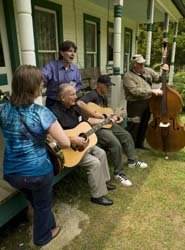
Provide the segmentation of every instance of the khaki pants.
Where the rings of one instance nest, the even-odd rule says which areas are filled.
[[[110,176],[108,164],[106,154],[104,150],[96,146],[94,146],[86,152],[86,153],[81,160],[79,164],[79,166],[85,169],[87,173],[88,179],[88,183],[90,187],[91,196],[95,198],[97,198],[106,195],[108,191],[107,190],[106,183],[109,179],[110,181]]]

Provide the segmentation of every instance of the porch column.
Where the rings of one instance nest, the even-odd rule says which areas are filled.
[[[164,19],[163,34],[163,39],[167,39],[168,38],[169,26],[169,14],[167,13],[165,13]]]
[[[151,56],[151,52],[152,36],[153,25],[154,9],[154,0],[148,0],[148,8],[147,15],[148,13],[147,18],[147,37],[146,54],[146,67],[150,67]]]
[[[138,52],[138,42],[139,32],[139,28],[137,28],[136,32],[135,45],[135,53],[133,54],[137,54]]]
[[[15,2],[17,15],[18,23],[19,34],[20,40],[20,46],[21,54],[22,64],[29,64],[36,65],[35,50],[34,43],[33,26],[32,19],[31,0],[16,0]]]
[[[113,71],[112,82],[113,82],[117,85],[112,87],[111,96],[111,106],[114,108],[119,106],[120,105],[121,93],[121,80],[120,69],[121,61],[120,63],[121,57],[121,28],[122,16],[122,12],[123,0],[115,0],[113,1],[114,7],[114,39],[113,58]]]
[[[178,24],[176,21],[174,24],[174,30],[173,41],[172,48],[171,61],[170,65],[169,78],[169,85],[172,85],[173,84],[174,68],[175,57],[176,47],[176,42],[178,30]]]
[[[18,29],[20,40],[21,64],[25,64],[36,65],[35,49],[34,42],[33,24],[32,19],[32,15],[31,0],[15,0],[16,11],[18,23]],[[42,104],[42,97],[38,97],[35,103]]]

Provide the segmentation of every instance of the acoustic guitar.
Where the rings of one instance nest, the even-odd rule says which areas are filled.
[[[89,123],[85,122],[82,122],[75,127],[75,128],[67,130],[65,130],[65,132],[69,137],[80,136],[86,139],[87,141],[86,145],[83,147],[78,147],[74,145],[73,145],[70,147],[62,150],[62,151],[64,158],[64,163],[65,167],[72,167],[78,164],[88,149],[96,145],[97,141],[97,137],[95,133],[99,130],[105,125],[111,122],[111,117],[108,117],[100,123],[93,127],[90,126]]]
[[[108,118],[96,126],[92,128],[87,122],[82,122],[74,128],[73,129],[65,130],[66,135],[70,137],[79,136],[80,136],[86,139],[87,141],[86,145],[82,148],[72,145],[70,147],[63,149],[60,148],[57,143],[48,133],[46,143],[48,146],[48,150],[50,158],[55,170],[54,173],[56,173],[55,175],[61,171],[63,167],[73,167],[77,165],[80,161],[84,155],[87,150],[97,144],[97,137],[95,133],[97,131],[105,124],[110,122],[110,118]]]
[[[97,143],[97,137],[95,133],[99,130],[105,125],[111,122],[111,117],[112,116],[108,117],[100,123],[93,127],[91,127],[89,123],[85,122],[82,122],[78,124],[75,128],[63,131],[70,137],[79,136],[80,136],[86,139],[87,141],[86,145],[83,147],[79,147],[75,145],[71,145],[71,147],[63,149],[62,148],[62,153],[64,157],[64,166],[67,167],[73,167],[77,165],[80,161],[88,149],[96,145]]]
[[[72,146],[61,150],[60,147],[56,146],[56,141],[52,146],[52,140],[50,140],[50,146],[58,155],[62,154],[61,155],[64,159],[64,164],[62,164],[63,166],[68,167],[73,167],[77,165],[80,161],[88,149],[96,145],[97,143],[97,137],[95,133],[107,124],[110,124],[111,122],[112,115],[111,115],[105,119],[100,123],[93,127],[91,127],[89,123],[85,122],[83,122],[79,123],[76,127],[72,129],[64,130],[64,131],[68,137],[80,136],[81,137],[85,138],[87,142],[85,146],[83,147],[79,147],[75,145],[70,145]],[[56,164],[60,164],[60,160],[57,156],[56,162],[57,160]],[[124,119],[122,120],[126,119],[128,118],[122,118]]]
[[[139,123],[140,122],[140,118],[137,116],[132,118],[126,117],[122,117],[123,113],[123,108],[121,107],[122,108],[117,108],[115,111],[115,112],[111,109],[113,108],[106,107],[102,107],[92,102],[88,102],[87,104],[89,108],[95,112],[97,112],[104,115],[105,117],[114,116],[118,118],[118,121],[121,116],[124,122],[125,121],[130,121],[135,123]],[[110,123],[105,125],[104,124],[103,128],[107,128],[108,129],[112,127],[112,123]]]

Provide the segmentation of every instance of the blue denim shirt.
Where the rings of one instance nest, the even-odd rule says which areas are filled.
[[[3,163],[4,171],[4,175],[11,174],[16,174],[26,176],[37,176],[47,174],[52,171],[52,166],[45,148],[36,141],[27,130],[20,120],[20,116],[19,113],[21,113],[26,123],[30,129],[35,134],[42,140],[44,141],[46,137],[47,130],[51,125],[57,119],[55,115],[46,107],[35,104],[33,104],[28,107],[24,107],[20,106],[18,110],[8,102],[0,105],[0,125],[5,141],[5,149]]]
[[[63,61],[59,60],[55,61],[51,61],[43,67],[42,71],[42,75],[44,83],[47,89],[46,92],[47,97],[49,97],[51,99],[56,100],[57,98],[57,94],[59,85],[62,83],[74,83],[77,93],[81,88],[82,84],[81,80],[81,76],[79,70],[75,64],[70,64],[68,69],[66,70],[64,66]]]

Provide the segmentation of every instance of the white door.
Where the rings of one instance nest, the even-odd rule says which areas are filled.
[[[2,0],[0,0],[0,89],[3,91],[9,91],[10,93],[11,88],[12,72],[10,58],[9,50],[8,45],[7,32],[6,27]]]

